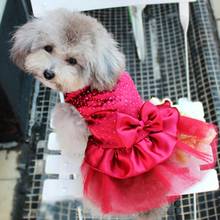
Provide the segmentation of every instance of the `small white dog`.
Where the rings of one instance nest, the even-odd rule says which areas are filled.
[[[13,46],[11,50],[11,55],[13,62],[27,73],[31,73],[34,77],[42,82],[46,86],[64,93],[75,91],[83,88],[88,85],[100,91],[105,90],[111,90],[116,83],[119,75],[125,68],[125,64],[124,55],[117,49],[117,44],[103,26],[94,18],[78,13],[74,13],[60,9],[47,14],[45,17],[33,19],[19,28],[13,36]],[[54,114],[54,125],[62,145],[69,149],[73,146],[83,146],[78,152],[83,152],[87,142],[89,134],[86,123],[77,110],[73,106],[66,104],[57,104]],[[144,215],[149,219],[160,219],[160,210],[156,210]]]
[[[117,44],[106,30],[95,18],[79,13],[73,13],[63,9],[59,9],[48,13],[45,17],[39,18],[35,18],[22,26],[17,30],[12,39],[14,43],[11,52],[11,57],[15,64],[26,72],[31,74],[46,86],[64,93],[76,91],[89,85],[93,88],[100,90],[107,90],[112,88],[116,83],[119,73],[124,70],[125,63],[124,56],[117,48]],[[88,134],[88,130],[84,120],[73,106],[66,103],[56,105],[53,116],[55,129],[59,140],[65,148],[66,152],[74,146],[85,146],[77,150],[83,153],[87,142]]]

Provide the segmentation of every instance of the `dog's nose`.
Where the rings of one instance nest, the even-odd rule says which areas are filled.
[[[43,74],[46,79],[49,80],[53,79],[55,77],[55,73],[52,71],[48,69],[46,69]]]

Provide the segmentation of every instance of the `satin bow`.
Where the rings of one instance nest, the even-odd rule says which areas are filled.
[[[106,137],[102,136],[102,141],[91,141],[95,138],[92,137],[86,150],[85,161],[93,168],[105,174],[116,178],[123,179],[139,175],[148,171],[157,165],[168,159],[172,153],[177,141],[177,128],[179,117],[179,113],[175,108],[171,107],[169,102],[166,102],[161,105],[155,106],[149,102],[145,102],[140,109],[139,114],[137,118],[131,116],[127,114],[110,112],[105,112],[101,118],[93,119],[97,122],[92,124],[93,130],[91,130],[95,137],[99,137],[103,132],[103,128],[107,132]],[[111,124],[111,127],[105,125]],[[94,131],[99,130],[99,133]],[[111,137],[109,140],[108,136]]]
[[[145,138],[148,138],[148,134],[160,132],[163,130],[163,123],[158,111],[157,107],[152,104],[149,102],[145,102],[140,111],[139,115],[139,119],[137,119],[127,114],[119,113],[117,119],[116,130],[118,134],[123,145],[128,148],[132,147],[134,144],[139,142]]]

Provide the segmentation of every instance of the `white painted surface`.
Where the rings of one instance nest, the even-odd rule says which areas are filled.
[[[192,2],[197,0],[79,0],[81,1],[73,0],[31,0],[33,11],[35,16],[41,16],[47,12],[47,11],[59,8],[65,8],[71,10],[81,11],[99,9],[127,6],[136,5],[140,5],[147,4],[145,5],[156,4],[170,3],[187,2]]]
[[[82,192],[82,184],[80,179],[76,180],[72,180],[60,179],[59,180],[53,179],[48,179],[44,181],[44,183],[42,197],[42,202],[54,202],[58,201],[67,200],[81,199],[83,195]]]
[[[218,177],[217,179],[217,174],[216,170],[212,169],[211,170],[205,171],[204,172],[206,173],[201,181],[191,187],[184,192],[183,195],[194,193],[198,193],[210,191],[214,191],[218,189],[219,188]]]
[[[146,56],[145,38],[144,33],[144,28],[142,16],[142,13],[146,5],[138,5],[134,6],[130,6],[131,20],[132,28],[135,40],[138,57],[141,61],[145,61],[144,60]]]
[[[53,132],[49,134],[48,145],[48,149],[51,150],[56,150],[54,151],[58,150],[56,151],[60,150],[60,147],[57,141],[56,133],[54,132]]]
[[[62,155],[47,155],[46,158],[45,168],[45,172],[48,174],[58,174],[64,176],[74,175],[76,174],[80,175],[80,166],[82,162],[82,158],[81,158],[78,156],[76,156],[70,159]]]
[[[82,199],[83,197],[82,182],[81,178],[77,178],[72,180],[68,179],[48,179],[44,181],[44,183],[42,197],[43,202],[53,202],[65,200],[70,199],[74,200],[75,199]],[[218,179],[217,176],[217,172],[214,170],[208,170],[210,171],[206,171],[206,175],[204,176],[203,180],[196,184],[191,187],[182,194],[183,195],[195,193],[199,193],[204,192],[217,190],[219,187]]]
[[[74,156],[73,158],[69,159],[62,155],[47,155],[46,157],[45,170],[46,174],[58,174],[60,179],[48,179],[44,181],[43,191],[42,198],[43,202],[52,202],[64,200],[69,199],[77,199],[82,198],[83,194],[82,189],[82,183],[80,171],[80,167],[82,158],[78,156]],[[206,171],[202,171],[206,173],[205,174],[202,180],[198,183],[194,185],[184,192],[183,195],[187,194],[204,192],[218,190],[219,186],[217,175],[217,172],[213,169]],[[55,133],[51,133],[49,136],[48,147],[52,150],[61,150],[56,143]],[[71,174],[75,179],[69,179]]]

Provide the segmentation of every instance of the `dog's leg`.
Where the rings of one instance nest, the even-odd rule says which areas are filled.
[[[89,134],[86,123],[83,118],[80,114],[74,107],[69,104],[65,103],[61,103],[56,105],[54,110],[52,114],[52,119],[54,128],[57,135],[57,140],[61,147],[61,151],[63,151],[67,156],[68,154],[71,158],[71,154],[84,154],[85,149],[87,144]]]

